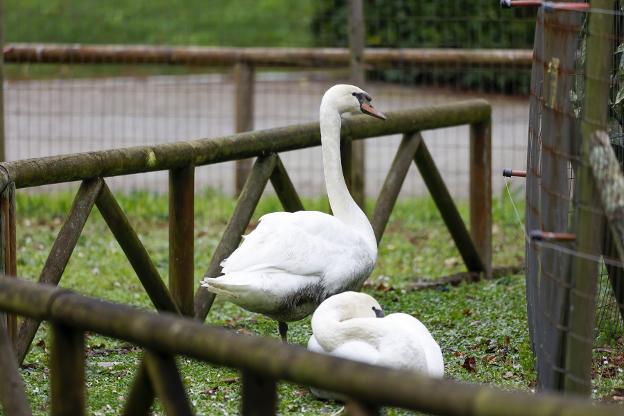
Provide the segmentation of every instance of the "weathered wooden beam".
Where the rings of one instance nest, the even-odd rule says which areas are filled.
[[[27,400],[23,381],[18,372],[18,365],[16,359],[12,342],[8,335],[4,314],[0,312],[0,379],[0,411],[7,415],[24,416],[31,416],[32,412]]]
[[[485,272],[485,267],[468,231],[442,178],[424,141],[422,139],[415,154],[414,160],[429,191],[450,233],[466,266],[469,271]]]
[[[246,370],[242,370],[241,403],[241,415],[246,416],[272,416],[276,414],[277,402],[277,385],[274,379]]]
[[[213,254],[208,268],[204,277],[215,277],[220,275],[221,269],[220,263],[235,250],[241,240],[242,235],[247,227],[260,198],[274,169],[278,157],[274,154],[257,159],[238,199],[236,207],[228,223],[221,239]],[[201,286],[196,290],[195,301],[195,317],[200,320],[204,320],[213,303],[215,295]]]
[[[57,323],[128,341],[156,351],[172,354],[179,354],[220,365],[248,370],[276,380],[285,380],[339,393],[358,400],[385,406],[397,406],[424,412],[451,415],[478,415],[515,414],[579,416],[583,415],[612,416],[621,414],[621,406],[593,402],[559,395],[504,391],[483,385],[461,383],[450,379],[433,379],[417,373],[368,365],[327,355],[312,353],[301,347],[284,344],[275,339],[242,335],[220,328],[207,326],[195,320],[183,319],[166,313],[158,314],[79,295],[46,285],[39,285],[23,280],[0,277],[0,310],[29,314],[34,317],[52,320]],[[29,305],[28,302],[35,302],[46,307]]]
[[[395,204],[398,196],[415,155],[416,151],[422,140],[422,136],[418,133],[414,134],[405,134],[398,148],[379,195],[371,223],[378,242],[380,242]]]
[[[239,133],[253,130],[254,114],[254,98],[255,84],[254,80],[255,76],[253,66],[246,62],[240,62],[234,65],[235,95],[235,106],[234,110],[235,114],[235,132]],[[242,191],[243,187],[252,167],[252,159],[241,159],[236,161],[235,166],[235,191],[237,197]]]
[[[193,413],[183,384],[173,356],[153,351],[146,351],[144,357],[147,370],[152,386],[164,409],[167,415],[191,416]]]
[[[270,177],[270,181],[284,209],[289,212],[294,212],[304,210],[303,205],[289,176],[281,160],[277,154],[276,156],[275,166]]]
[[[152,413],[150,411],[155,397],[155,393],[152,387],[147,370],[145,361],[144,359],[138,367],[134,378],[126,401],[121,415],[128,416],[148,416]]]
[[[55,240],[39,277],[39,283],[57,285],[61,278],[74,250],[85,224],[100,193],[103,185],[103,179],[97,178],[83,181],[74,199],[69,213]],[[18,362],[22,363],[35,336],[40,324],[40,320],[32,319],[24,319],[19,329],[16,347]]]
[[[10,181],[0,195],[0,251],[1,261],[0,266],[4,274],[11,276],[17,276],[16,257],[16,228],[15,195],[15,184]],[[17,344],[17,315],[9,314],[0,317],[0,319],[6,319],[7,331],[13,345]]]
[[[169,289],[173,298],[183,315],[193,316],[194,310],[194,176],[194,166],[188,166],[183,168],[169,170]]]
[[[602,247],[602,252],[604,256],[624,262],[624,177],[618,160],[610,143],[610,139],[606,131],[598,130],[591,135],[589,162],[596,188],[600,196],[601,205],[604,212],[606,229],[603,236]],[[621,267],[605,262],[609,278],[622,320],[624,320],[624,272]]]
[[[597,130],[606,128],[609,108],[609,92],[611,75],[611,60],[614,50],[612,42],[604,40],[612,38],[613,15],[592,13],[587,16],[589,20],[586,43],[586,65],[584,86],[585,90],[583,118],[581,125],[583,139],[579,154],[580,162],[576,170],[575,187],[575,196],[578,200],[574,234],[577,236],[575,248],[578,252],[596,254],[600,254],[601,226],[597,226],[603,216],[595,213],[597,193],[589,164],[591,136]],[[563,372],[563,390],[567,393],[590,396],[591,392],[592,353],[594,334],[595,298],[598,274],[598,262],[576,255],[573,260],[569,282],[574,289],[569,291],[569,297],[567,329],[565,334]],[[607,10],[614,10],[615,0],[591,0],[591,8]]]
[[[320,132],[318,122],[294,126],[243,133],[215,139],[203,139],[148,146],[143,146],[41,158],[1,163],[18,188],[80,180],[95,177],[104,177],[184,167],[190,164],[197,166],[311,147],[320,145]],[[467,124],[473,124],[488,120],[490,116],[490,105],[484,100],[471,100],[462,102],[425,107],[413,110],[388,113],[385,122],[366,116],[357,116],[342,122],[342,135],[358,139]],[[0,189],[6,184],[8,179],[0,177]]]
[[[492,159],[491,136],[491,120],[470,125],[470,153],[469,157],[470,175],[470,231],[473,243],[476,247],[485,268],[485,277],[490,279],[492,272]]]
[[[128,259],[156,309],[177,313],[180,313],[179,309],[171,296],[158,271],[152,261],[147,251],[129,222],[125,214],[117,202],[107,185],[104,182],[101,192],[96,200],[96,204],[105,221]]]
[[[348,66],[350,58],[349,50],[345,48],[233,48],[211,47],[184,47],[133,45],[102,45],[15,43],[8,43],[4,49],[4,60],[9,63],[21,63],[122,64],[139,62],[144,65],[149,64],[212,66],[229,66],[241,62],[248,62],[258,66],[307,67]],[[486,66],[499,65],[525,68],[530,67],[532,60],[532,50],[524,49],[466,49],[450,48],[446,49],[408,48],[373,48],[365,50],[365,63],[377,67],[403,65],[417,65]]]
[[[59,323],[52,323],[52,341],[50,359],[51,411],[52,416],[78,416],[86,414],[85,382],[85,371],[84,332]]]

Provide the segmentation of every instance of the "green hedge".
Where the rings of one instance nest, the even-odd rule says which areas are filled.
[[[364,0],[366,23],[366,43],[368,47],[479,48],[532,48],[536,8],[502,9],[496,0],[447,0],[443,1],[403,0]],[[450,84],[462,88],[518,92],[528,92],[530,74],[525,70],[498,68],[478,68],[469,70],[454,68],[417,68],[404,67],[368,73],[369,78],[404,83]],[[344,1],[320,0],[311,22],[312,38],[316,40],[317,46],[335,47],[348,45],[348,3]]]

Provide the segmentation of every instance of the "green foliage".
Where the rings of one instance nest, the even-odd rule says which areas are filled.
[[[174,2],[163,0],[83,0],[79,1],[57,0],[6,0],[4,8],[5,40],[9,42],[123,43],[228,46],[306,46],[310,41],[305,19],[310,15],[311,1],[261,0],[250,2],[246,0],[185,0]]]
[[[366,43],[367,47],[404,48],[533,48],[535,13],[531,8],[501,9],[498,2],[488,0],[466,1],[431,1],[407,0],[398,2],[390,0],[364,0],[366,19]],[[460,88],[465,88],[523,93],[528,93],[530,74],[528,70],[480,68],[470,69],[450,67],[420,68],[403,66],[377,71],[370,71],[369,78],[409,84],[432,84],[455,85]],[[322,0],[310,25],[318,46],[348,46],[347,2],[337,2],[333,0]]]

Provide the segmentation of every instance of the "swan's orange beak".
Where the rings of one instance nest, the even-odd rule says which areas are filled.
[[[362,112],[369,115],[382,120],[386,120],[386,116],[382,113],[377,110],[368,103],[364,102],[360,105],[360,107]]]

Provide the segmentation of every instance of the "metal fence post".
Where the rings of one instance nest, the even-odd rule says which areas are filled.
[[[351,82],[357,86],[364,88],[365,80],[365,74],[363,58],[365,43],[365,26],[362,0],[349,0],[349,36],[350,56]],[[360,207],[364,208],[365,200],[365,144],[363,140],[357,140],[352,143],[351,150],[352,169],[351,172],[350,190],[354,199]]]
[[[254,100],[254,69],[253,65],[247,62],[239,62],[234,66],[235,94],[235,130],[237,133],[253,130]],[[238,196],[242,190],[248,175],[251,170],[252,162],[251,158],[250,159],[237,160],[235,166],[235,194]]]

